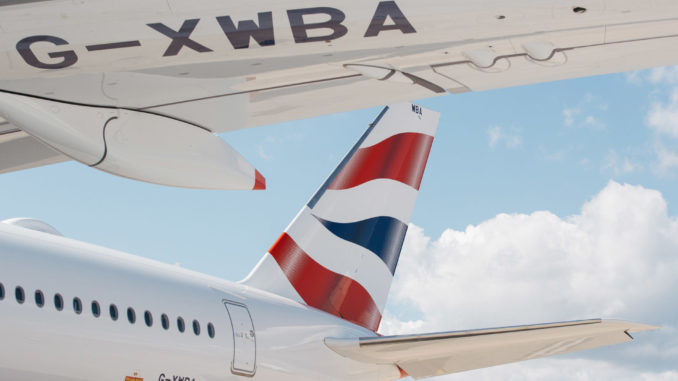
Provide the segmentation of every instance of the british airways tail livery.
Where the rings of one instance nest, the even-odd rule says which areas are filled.
[[[235,283],[62,237],[56,229],[38,221],[17,218],[0,224],[0,379],[31,380],[46,378],[59,381],[93,380],[110,381],[197,381],[253,379],[282,381],[339,380],[389,381],[408,376],[423,378],[631,341],[630,333],[654,328],[624,321],[591,320],[502,328],[380,337],[378,328],[438,122],[438,113],[404,102],[386,108],[242,283]]]
[[[399,104],[384,109],[353,148],[271,248],[245,282],[251,286],[271,291],[330,313],[374,331],[378,328],[428,157],[439,118],[438,113],[410,104]]]

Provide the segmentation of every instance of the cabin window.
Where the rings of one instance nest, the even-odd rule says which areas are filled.
[[[41,308],[43,307],[45,303],[44,295],[41,290],[36,290],[35,293],[35,302],[37,306]]]
[[[45,306],[45,294],[40,290],[35,290],[34,296],[36,305],[41,308]],[[19,304],[24,304],[26,296],[24,290],[20,285],[15,288],[15,298]],[[61,294],[57,293],[54,296],[54,305],[57,311],[62,311],[64,308],[64,300]],[[91,301],[91,307],[92,315],[96,318],[100,317],[102,312],[100,304],[96,301]],[[76,314],[81,314],[83,310],[83,305],[80,298],[74,296],[73,301],[73,309]],[[119,317],[118,307],[114,304],[110,304],[109,309],[110,316],[113,321],[117,321]],[[153,327],[153,315],[149,310],[145,310],[143,315],[146,326]],[[129,323],[136,324],[136,315],[135,311],[132,307],[128,307],[126,311]],[[163,329],[167,331],[170,327],[170,320],[167,314],[162,313],[160,318]],[[186,323],[182,317],[177,317],[177,330],[182,333],[186,331]],[[192,330],[197,337],[201,334],[201,326],[197,319],[192,321]],[[215,336],[215,327],[211,322],[207,324],[207,334],[212,340]],[[4,300],[5,296],[5,290],[4,285],[0,282],[0,300]]]
[[[64,307],[64,303],[63,299],[61,295],[57,293],[54,297],[54,303],[55,307],[58,311],[62,311]]]
[[[110,316],[113,321],[117,321],[118,317],[118,311],[117,307],[113,304],[111,304],[109,308],[109,310]]]
[[[15,295],[16,299],[19,304],[23,304],[25,300],[25,294],[23,288],[19,286],[17,286],[15,290]]]
[[[133,308],[129,307],[127,310],[127,315],[129,323],[134,324],[136,321],[136,317],[135,312]]]
[[[92,301],[91,306],[91,308],[93,316],[98,318],[99,317],[101,313],[100,306],[97,301]]]
[[[4,287],[2,283],[0,283],[0,300],[3,300],[5,296],[5,292]]]
[[[82,312],[82,303],[80,299],[76,297],[73,300],[73,308],[75,313],[77,314],[81,314]]]

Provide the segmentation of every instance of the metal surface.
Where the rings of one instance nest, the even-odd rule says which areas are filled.
[[[255,4],[206,0],[197,3],[186,0],[51,1],[22,2],[23,6],[4,7],[0,15],[0,90],[86,105],[145,111],[187,122],[214,132],[223,132],[446,94],[454,94],[668,65],[677,63],[678,2],[600,0],[579,2],[577,11],[567,2],[551,0],[502,0],[493,2],[460,0],[404,0],[372,2],[349,0],[326,7],[312,7],[304,0],[260,1]],[[350,70],[359,66],[385,69],[378,72]],[[319,25],[310,21],[314,19],[331,20]],[[19,2],[3,0],[0,4],[7,5]]]
[[[598,319],[579,321],[467,331],[382,337],[371,337],[355,339],[339,339],[329,338],[325,340],[327,345],[341,355],[355,360],[378,364],[396,364],[414,378],[423,378],[545,357],[631,341],[633,338],[627,333],[656,329],[656,327],[631,322]]]
[[[52,0],[0,0],[0,7],[12,5],[28,4],[41,2],[50,1],[54,1]]]

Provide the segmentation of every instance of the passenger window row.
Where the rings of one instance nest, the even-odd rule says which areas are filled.
[[[45,296],[41,290],[36,290],[34,294],[35,304],[40,308],[44,308],[46,301]],[[54,294],[54,305],[57,311],[62,311],[65,307],[63,296],[58,293]],[[20,304],[24,304],[26,297],[24,290],[20,285],[15,288],[15,299]],[[73,301],[73,309],[76,314],[80,315],[83,311],[83,304],[80,298],[74,296]],[[91,301],[91,314],[96,318],[100,318],[102,311],[100,306],[97,301]],[[137,319],[135,310],[130,306],[126,311],[127,320],[131,324],[135,324]],[[117,321],[119,317],[118,307],[114,304],[110,304],[109,309],[109,313],[110,317],[113,321]],[[169,330],[170,326],[170,321],[169,316],[163,313],[160,317],[160,321],[161,325],[164,330]],[[145,325],[149,327],[153,327],[153,316],[151,312],[146,310],[143,315]],[[184,319],[181,317],[177,317],[176,324],[177,330],[182,333],[185,332],[186,326]],[[192,320],[192,326],[193,332],[197,337],[201,332],[201,328],[200,323],[196,320]],[[207,323],[207,333],[210,338],[215,338],[215,329],[212,323]],[[2,283],[0,283],[0,301],[5,299],[5,289]]]

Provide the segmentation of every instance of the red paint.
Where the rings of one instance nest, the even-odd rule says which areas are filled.
[[[329,189],[346,189],[354,187],[375,179],[385,178],[395,180],[419,189],[434,137],[418,133],[402,133],[390,137],[375,145],[359,149],[350,159],[331,184]]]
[[[255,168],[255,183],[253,189],[254,190],[265,190],[266,188],[266,180],[262,174],[257,170]]]
[[[310,306],[317,308],[374,331],[378,328],[381,319],[381,315],[374,301],[365,288],[354,280],[331,271],[318,263],[300,248],[289,235],[284,232],[269,251],[300,296]]]
[[[397,365],[396,365],[400,373],[400,378],[410,377],[409,376],[409,374],[399,366]]]

